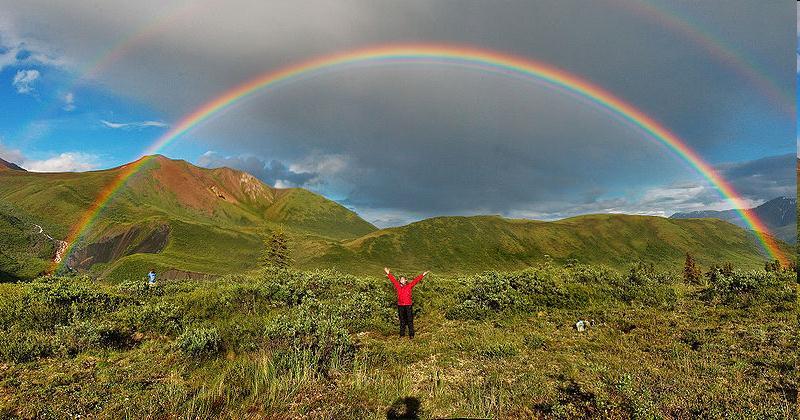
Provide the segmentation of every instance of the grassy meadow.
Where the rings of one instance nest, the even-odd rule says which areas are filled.
[[[578,264],[545,262],[520,271],[443,276],[434,273],[420,283],[414,293],[417,335],[414,340],[398,337],[394,290],[382,275],[357,277],[332,271],[300,271],[270,268],[209,280],[166,280],[149,290],[140,279],[118,283],[102,282],[83,277],[43,277],[31,282],[0,283],[0,416],[4,418],[402,418],[468,417],[473,418],[792,418],[797,416],[798,359],[797,274],[791,271],[713,269],[696,282],[684,282],[679,265],[666,273],[642,262],[623,270]],[[579,332],[573,326],[579,318],[592,322],[587,331]]]

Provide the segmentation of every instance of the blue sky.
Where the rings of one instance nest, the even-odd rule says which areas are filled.
[[[638,13],[639,0],[566,1],[541,5],[524,2],[439,1],[379,2],[224,2],[193,5],[187,2],[107,2],[103,8],[91,1],[60,4],[0,1],[0,157],[36,171],[92,170],[113,167],[136,159],[156,139],[191,110],[250,77],[315,56],[371,45],[406,42],[446,42],[496,50],[543,61],[596,83],[633,104],[680,136],[706,160],[719,168],[752,205],[780,195],[793,195],[797,131],[790,104],[765,95],[759,83],[791,97],[797,81],[795,37],[786,34],[796,24],[789,3],[648,1],[662,15]],[[262,93],[194,130],[161,152],[208,167],[226,165],[249,171],[271,185],[306,187],[342,202],[380,226],[394,225],[434,215],[487,213],[548,219],[598,211],[667,215],[674,212],[730,206],[699,175],[636,132],[584,104],[546,88],[463,69],[431,66],[353,69]],[[700,42],[691,33],[706,34],[718,44]],[[723,51],[740,60],[721,60],[714,51]],[[692,33],[670,24],[677,19],[692,28]]]

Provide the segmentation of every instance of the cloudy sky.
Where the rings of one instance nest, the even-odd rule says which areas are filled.
[[[543,62],[599,85],[669,128],[732,183],[750,204],[795,192],[796,9],[794,2],[613,0],[581,1],[308,1],[130,2],[77,0],[68,2],[0,0],[0,157],[35,171],[84,170],[112,167],[138,158],[158,137],[199,106],[248,79],[313,57],[377,45],[412,43],[455,44],[502,52]],[[160,153],[208,167],[229,166],[247,170],[271,185],[305,187],[333,198],[382,227],[436,215],[489,213],[517,217],[554,219],[582,213],[615,212],[668,215],[676,211],[730,208],[702,176],[666,149],[592,105],[543,84],[451,65],[418,63],[344,68],[261,92],[188,132]]]

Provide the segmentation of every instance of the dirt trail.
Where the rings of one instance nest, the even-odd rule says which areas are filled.
[[[46,233],[40,225],[34,223],[34,227],[38,230],[37,234],[41,234],[45,236],[49,240],[57,244],[56,252],[53,258],[53,263],[59,263],[62,261],[63,257],[68,245],[66,241],[58,240]]]

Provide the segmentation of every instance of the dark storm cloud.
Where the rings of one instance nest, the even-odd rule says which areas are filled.
[[[768,157],[755,160],[737,163],[719,165],[718,169],[723,177],[742,195],[748,198],[758,200],[767,200],[782,196],[792,197],[796,196],[796,156],[793,152],[785,155]]]
[[[317,174],[306,172],[296,172],[291,170],[283,163],[277,160],[272,160],[268,162],[252,156],[222,156],[213,152],[207,152],[201,156],[197,163],[201,166],[211,168],[227,167],[241,170],[250,173],[268,184],[272,186],[303,186],[310,181],[316,178]]]
[[[661,8],[689,16],[698,31],[722,39],[734,58],[727,62],[710,54],[708,48],[661,18],[636,12],[637,0],[559,1],[319,1],[221,2],[215,5],[185,6],[160,2],[23,2],[0,1],[0,10],[14,23],[8,27],[55,45],[78,68],[108,48],[108,40],[125,38],[161,19],[167,22],[96,76],[96,82],[118,93],[150,104],[175,120],[224,91],[256,75],[321,54],[384,43],[425,42],[466,44],[529,57],[558,67],[596,83],[662,122],[710,162],[742,161],[789,151],[794,145],[793,121],[747,79],[728,63],[742,57],[756,65],[764,80],[792,96],[795,74],[794,6],[787,2],[715,1],[651,2]],[[267,156],[280,162],[301,162],[309,156],[345,156],[337,170],[320,175],[327,183],[315,185],[322,194],[333,188],[358,210],[387,221],[443,213],[559,214],[595,209],[635,211],[658,212],[671,205],[667,194],[695,194],[699,176],[640,133],[570,97],[529,83],[446,66],[400,66],[339,71],[255,96],[182,138],[227,155]],[[287,167],[235,161],[227,164],[250,169],[267,182]],[[754,180],[742,177],[744,194],[761,197]],[[779,191],[784,174],[764,174],[780,176],[775,185],[762,181],[763,195]],[[618,196],[644,196],[660,186],[645,202]]]

